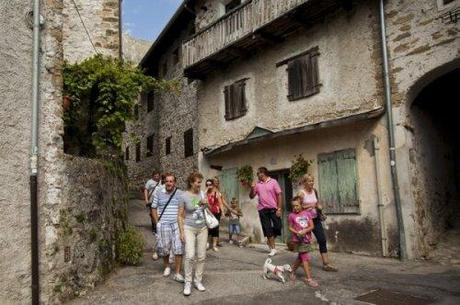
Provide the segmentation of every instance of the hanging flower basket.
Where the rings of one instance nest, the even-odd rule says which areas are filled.
[[[238,169],[237,174],[237,176],[239,180],[242,185],[248,187],[252,184],[253,180],[253,170],[251,166],[249,164]]]
[[[293,183],[299,183],[299,181],[303,175],[304,175],[308,172],[308,168],[309,168],[313,161],[311,160],[305,160],[301,153],[297,156],[295,156],[295,158],[292,162],[292,164],[290,168],[289,177]]]

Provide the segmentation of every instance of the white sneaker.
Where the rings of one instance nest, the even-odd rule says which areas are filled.
[[[153,260],[158,260],[158,258],[159,258],[157,253],[155,252],[153,252],[152,257]]]
[[[190,282],[186,282],[184,285],[183,293],[185,296],[189,296],[191,293],[191,284]]]
[[[218,246],[214,247],[213,248],[214,253],[215,252],[219,252],[219,249],[216,247]]]
[[[184,282],[184,278],[180,273],[176,273],[173,278],[175,281],[182,283]]]
[[[268,256],[272,257],[276,255],[277,254],[277,250],[275,249],[271,249],[270,254],[269,252]]]
[[[171,272],[171,268],[170,267],[166,267],[163,273],[164,278],[165,277],[168,277],[169,276]]]
[[[197,281],[194,281],[194,285],[196,289],[202,292],[204,292],[206,290],[202,283]]]
[[[233,240],[229,240],[229,244],[233,244]]]

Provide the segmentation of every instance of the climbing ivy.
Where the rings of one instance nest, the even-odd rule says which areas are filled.
[[[144,74],[142,70],[130,63],[121,61],[115,58],[100,55],[96,55],[79,63],[71,64],[66,62],[63,69],[64,89],[64,95],[66,99],[70,99],[70,105],[64,106],[65,110],[64,118],[65,128],[65,149],[67,153],[95,157],[119,157],[121,153],[122,135],[125,129],[125,123],[134,119],[133,109],[140,92],[153,90],[161,92],[168,91],[176,93],[179,91],[179,84],[175,81],[158,80]]]

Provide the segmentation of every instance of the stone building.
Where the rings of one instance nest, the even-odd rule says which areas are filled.
[[[285,215],[290,210],[289,201],[298,186],[289,179],[289,169],[296,155],[302,154],[305,159],[313,161],[310,171],[316,178],[316,185],[329,216],[326,224],[329,243],[335,250],[387,256],[428,257],[445,230],[458,224],[455,219],[458,211],[458,141],[452,133],[454,111],[450,111],[454,80],[458,79],[459,57],[459,0],[387,1],[383,4],[390,83],[389,88],[385,84],[379,1],[227,0],[184,1],[180,9],[194,13],[195,34],[182,42],[182,72],[197,89],[197,128],[195,136],[199,170],[207,177],[220,175],[227,198],[238,198],[244,214],[242,221],[245,233],[257,240],[261,240],[261,228],[258,220],[255,201],[248,198],[249,189],[239,184],[236,170],[244,165],[268,167],[284,189]],[[392,125],[388,125],[386,89],[391,90],[391,113],[395,116]],[[389,136],[394,129],[395,149],[390,148]],[[173,18],[167,28],[180,23],[177,18]],[[390,160],[390,150],[396,152],[396,160]],[[430,100],[439,98],[440,109]],[[162,154],[153,159],[161,163]]]
[[[181,187],[185,187],[185,180],[187,176],[198,164],[198,148],[197,135],[198,129],[196,91],[197,81],[189,82],[183,75],[183,66],[181,46],[181,42],[194,33],[193,15],[185,4],[180,7],[139,64],[148,74],[156,78],[170,80],[178,83],[180,88],[178,93],[146,92],[140,96],[136,110],[138,119],[127,127],[124,139],[125,158],[131,183],[131,187],[136,188],[142,185],[150,177],[153,170],[158,170],[162,172],[171,172],[175,174]]]
[[[126,218],[126,183],[122,176],[114,174],[114,169],[101,162],[67,155],[63,152],[62,64],[64,60],[79,61],[95,53],[78,16],[78,10],[98,52],[115,56],[119,55],[118,30],[119,0],[86,1],[76,0],[77,8],[69,0],[41,1],[40,13],[41,17],[38,76],[38,175],[38,244],[34,243],[31,237],[33,218],[31,211],[32,187],[29,181],[33,176],[31,172],[32,128],[32,102],[33,38],[32,31],[33,1],[0,1],[0,68],[2,72],[0,79],[0,124],[2,131],[0,138],[1,179],[0,194],[0,303],[9,305],[30,304],[32,296],[39,295],[42,304],[56,304],[82,293],[103,279],[105,274],[113,268],[114,240]],[[38,264],[31,264],[31,249],[38,245]],[[33,275],[34,267],[38,268],[38,278]],[[39,279],[38,286],[34,279]]]

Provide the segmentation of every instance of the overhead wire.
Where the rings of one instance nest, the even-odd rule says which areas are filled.
[[[99,53],[96,48],[91,38],[91,36],[84,22],[77,5],[75,1],[76,0],[71,0],[77,13],[82,24],[89,40],[96,54],[100,54]]]

